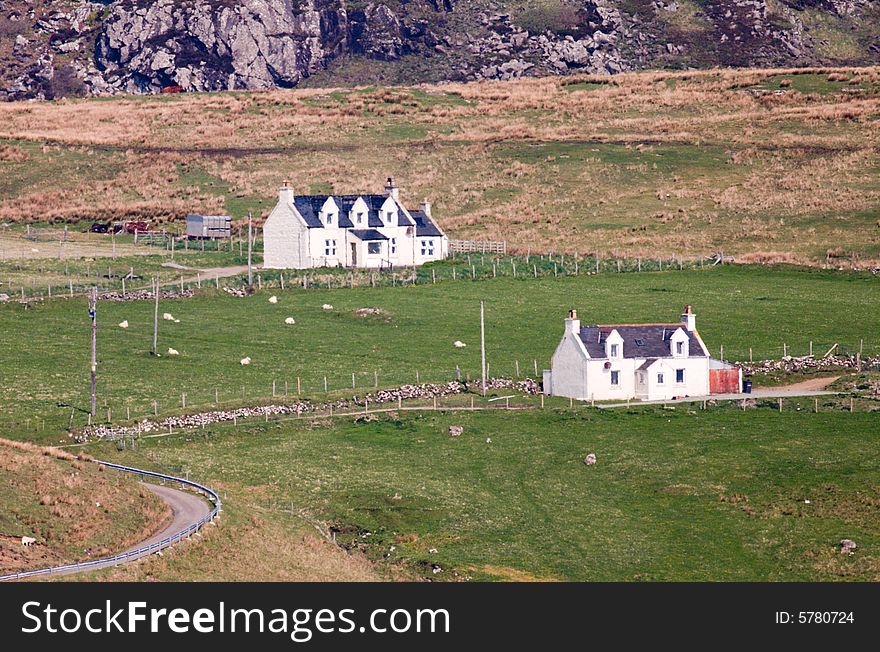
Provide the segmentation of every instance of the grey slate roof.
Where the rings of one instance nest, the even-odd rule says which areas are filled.
[[[387,236],[374,229],[354,229],[350,231],[353,236],[363,241],[367,241],[388,240]]]
[[[431,218],[426,215],[423,211],[420,210],[416,211],[409,211],[416,223],[416,237],[439,237],[443,235]]]
[[[363,228],[377,228],[385,226],[380,214],[381,208],[387,199],[387,195],[375,194],[366,194],[362,195],[318,195],[298,196],[294,197],[294,204],[297,210],[303,217],[309,228],[320,228],[324,226],[318,216],[320,211],[328,197],[332,197],[339,208],[339,227],[344,228],[352,228],[356,226],[349,217],[349,211],[358,199],[362,198],[367,205],[366,223],[356,225]],[[398,213],[398,226],[411,226],[413,223],[401,209]]]
[[[328,197],[332,197],[339,208],[339,228],[380,228],[386,226],[380,215],[381,208],[387,199],[387,195],[381,194],[365,194],[361,195],[312,195],[296,196],[293,201],[297,210],[302,216],[309,228],[320,228],[324,226],[318,216],[320,211]],[[399,208],[397,226],[414,226],[416,237],[441,237],[443,234],[434,221],[421,210],[409,212],[413,219],[408,217],[402,205],[398,202]],[[363,199],[368,207],[365,224],[355,225],[349,217],[349,212],[354,204],[359,198]]]
[[[695,333],[687,331],[683,323],[667,324],[621,325],[603,325],[585,326],[580,329],[580,338],[592,358],[605,358],[605,340],[613,330],[617,330],[623,339],[623,358],[652,358],[667,357],[671,356],[669,340],[675,331],[681,328],[689,338],[689,353],[691,357],[704,355],[702,347]]]

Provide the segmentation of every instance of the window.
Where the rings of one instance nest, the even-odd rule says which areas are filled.
[[[357,213],[357,215],[356,219],[358,224],[362,224],[363,218],[363,213]]]
[[[679,356],[684,354],[684,342],[682,341],[678,341],[680,342],[676,342],[676,352]]]
[[[326,216],[326,224],[328,225],[332,225],[332,213],[327,213]]]
[[[660,385],[664,384],[664,374],[662,373],[658,373],[657,376],[657,384]]]
[[[396,254],[396,238],[391,238],[390,241],[390,254],[392,255]]]
[[[393,213],[392,211],[388,211],[387,214],[387,221],[389,224],[389,226],[392,222],[393,217]]]
[[[381,242],[368,242],[367,248],[368,254],[376,255],[381,253]]]
[[[640,347],[644,347],[646,343],[644,339],[639,338],[635,338],[634,343],[635,341],[636,346]]]
[[[434,256],[434,240],[421,240],[421,256]]]
[[[617,344],[611,344],[610,347],[610,357],[618,357],[619,345]]]
[[[619,385],[619,371],[611,371],[611,385],[615,386]]]
[[[336,256],[336,240],[331,240],[327,239],[329,240],[325,240],[325,256]]]
[[[683,369],[677,369],[676,372],[676,383],[680,383],[678,384],[684,383],[685,375],[685,370]]]

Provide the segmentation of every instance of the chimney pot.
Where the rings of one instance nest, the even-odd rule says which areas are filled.
[[[395,201],[399,201],[399,188],[395,184],[392,177],[387,177],[387,184],[385,189],[388,196],[392,197]]]
[[[689,332],[695,331],[695,315],[690,304],[686,304],[684,308],[683,312],[681,316],[681,321],[686,327]]]
[[[577,313],[575,309],[571,308],[565,321],[566,328],[566,332],[576,334],[578,334],[580,330],[580,321],[577,317]]]

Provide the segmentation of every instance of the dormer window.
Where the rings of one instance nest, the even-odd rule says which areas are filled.
[[[671,336],[669,340],[669,346],[670,354],[674,357],[689,357],[689,343],[688,336],[682,328],[678,328]]]
[[[326,225],[330,226],[331,224],[332,226],[332,214],[330,213],[329,212],[326,216]]]
[[[610,357],[615,358],[619,356],[619,345],[617,344],[611,344],[610,347]]]
[[[389,225],[391,225],[393,220],[393,212],[389,211],[388,211],[386,215],[387,221]]]
[[[362,224],[363,220],[363,216],[364,214],[359,212],[357,215],[356,219],[358,224]]]

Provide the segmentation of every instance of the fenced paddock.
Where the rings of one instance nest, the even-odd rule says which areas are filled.
[[[46,228],[32,227],[28,225],[24,234],[23,238],[30,241],[41,242],[66,242],[69,236],[68,227],[60,228]]]

